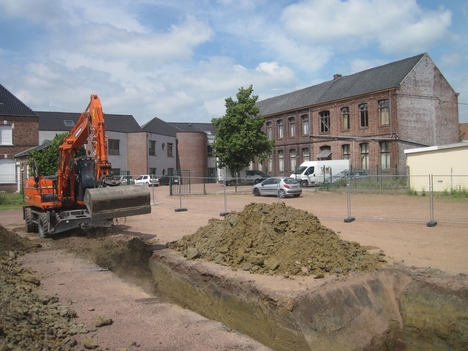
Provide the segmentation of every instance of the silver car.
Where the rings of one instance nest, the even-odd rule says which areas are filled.
[[[252,192],[255,196],[268,195],[278,196],[282,198],[289,196],[299,197],[302,193],[302,189],[299,183],[295,179],[287,177],[271,177],[253,186]]]

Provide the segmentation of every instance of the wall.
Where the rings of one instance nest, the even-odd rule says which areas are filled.
[[[426,184],[427,177],[432,174],[434,176],[433,183],[434,191],[443,191],[455,188],[468,189],[468,164],[466,161],[468,158],[468,143],[458,143],[443,146],[414,149],[406,151],[406,163],[409,168],[413,188],[417,191],[429,190]],[[418,182],[419,176],[423,177],[424,184]]]
[[[138,132],[136,133],[128,133],[127,137],[128,153],[128,169],[131,175],[136,176],[136,177],[141,174],[148,174],[148,167],[147,156],[148,152],[147,141],[147,136],[145,132]]]
[[[176,169],[176,157],[177,153],[176,146],[177,146],[175,137],[168,136],[151,133],[148,133],[148,149],[149,147],[149,140],[156,141],[156,150],[155,155],[150,155],[147,151],[148,157],[148,168],[156,168],[156,174],[159,178],[160,176],[169,174],[168,170],[169,168]],[[168,156],[168,145],[169,143],[173,145],[172,148],[172,156]]]
[[[191,182],[194,183],[199,183],[203,182],[203,178],[207,176],[208,165],[207,162],[208,158],[207,153],[208,138],[206,132],[180,132],[176,134],[177,142],[177,149],[179,160],[179,169],[183,171],[190,170]]]
[[[20,164],[15,162],[14,155],[28,149],[38,145],[38,138],[39,118],[35,116],[22,117],[2,116],[0,118],[1,124],[13,125],[12,135],[13,139],[12,141],[13,145],[0,146],[0,158],[4,160],[5,164],[8,164],[9,170],[11,167],[11,174],[8,176],[13,182],[0,183],[0,191],[5,191],[9,192],[16,191],[20,188],[21,179]]]
[[[458,142],[459,135],[458,118],[458,99],[454,91],[437,68],[429,57],[425,55],[403,82],[399,91],[397,100],[398,116],[398,134],[401,140],[408,140],[428,146],[449,144]],[[401,144],[399,151],[400,157],[404,159],[404,149],[416,148],[421,146],[408,144]]]

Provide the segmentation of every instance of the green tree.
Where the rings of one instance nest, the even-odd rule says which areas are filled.
[[[40,150],[36,150],[32,151],[28,159],[28,164],[30,172],[30,175],[34,175],[34,160],[38,170],[38,175],[55,175],[58,169],[60,150],[59,152],[59,147],[63,142],[68,133],[66,132],[61,134],[57,134],[52,141],[50,145]],[[85,155],[85,150],[82,146],[78,151],[75,156],[78,157]]]
[[[268,158],[273,148],[274,144],[274,140],[268,140],[267,136],[262,130],[265,120],[259,113],[259,109],[255,104],[259,96],[251,96],[253,88],[251,84],[247,89],[241,87],[236,96],[238,101],[234,101],[231,97],[225,99],[226,113],[223,117],[212,119],[212,124],[218,129],[213,144],[213,149],[218,159],[218,168],[228,167],[234,175],[247,166],[256,158],[261,162]]]

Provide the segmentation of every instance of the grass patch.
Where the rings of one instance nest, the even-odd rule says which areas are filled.
[[[0,193],[0,210],[2,210],[21,209],[24,204],[25,204],[23,195],[19,193]]]

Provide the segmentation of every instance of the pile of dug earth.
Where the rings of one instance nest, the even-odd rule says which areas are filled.
[[[259,274],[290,276],[307,276],[311,275],[321,279],[327,274],[342,275],[357,271],[372,272],[386,260],[383,251],[374,254],[369,253],[367,248],[356,242],[344,241],[333,231],[321,224],[317,217],[305,211],[296,209],[281,203],[268,204],[258,203],[251,203],[241,212],[232,212],[223,219],[211,219],[207,226],[199,228],[194,234],[188,235],[177,241],[168,243],[168,247],[182,253],[189,260],[200,259],[231,267],[234,271],[239,269]]]
[[[37,249],[39,247],[26,239],[22,238],[0,226],[0,351],[33,350],[75,350],[76,342],[73,336],[77,334],[84,334],[89,331],[83,326],[75,323],[76,312],[68,306],[62,305],[56,296],[41,297],[34,292],[40,284],[40,280],[34,275],[34,271],[30,268],[21,266],[16,260],[18,256]]]

